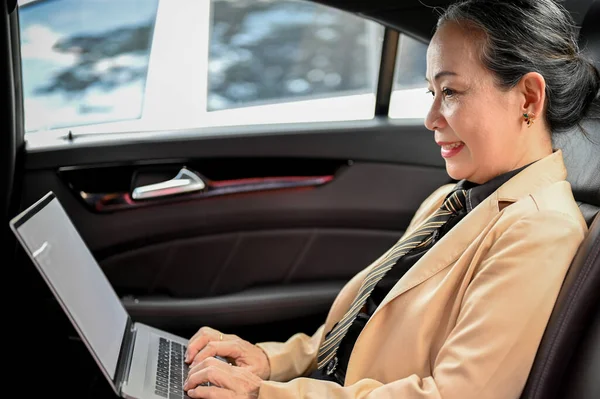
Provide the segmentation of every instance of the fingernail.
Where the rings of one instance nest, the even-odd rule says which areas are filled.
[[[197,363],[196,362],[192,362],[192,365],[191,363],[190,368],[194,367]]]
[[[193,396],[193,390],[191,389],[187,391],[188,396]]]

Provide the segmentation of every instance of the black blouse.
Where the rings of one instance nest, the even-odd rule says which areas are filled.
[[[342,385],[344,384],[347,365],[356,340],[369,319],[391,289],[408,270],[438,241],[470,212],[503,184],[529,165],[498,176],[483,184],[479,185],[463,180],[459,182],[448,196],[457,189],[467,190],[467,200],[466,207],[461,210],[447,222],[439,228],[438,233],[429,245],[412,250],[402,257],[377,285],[367,300],[365,307],[366,311],[359,314],[349,329],[341,343],[336,355],[338,362],[335,372],[330,375],[326,374],[327,366],[320,370],[315,370],[309,378],[312,378],[336,382]]]

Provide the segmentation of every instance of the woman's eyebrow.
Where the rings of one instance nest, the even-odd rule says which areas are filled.
[[[438,80],[440,78],[444,76],[457,76],[459,75],[455,72],[451,71],[441,71],[435,75],[434,80]],[[429,82],[429,79],[425,78],[426,81]]]

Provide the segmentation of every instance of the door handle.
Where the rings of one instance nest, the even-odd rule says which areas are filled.
[[[194,172],[184,167],[178,173],[174,178],[163,182],[138,187],[133,190],[132,195],[132,200],[141,200],[159,198],[175,195],[200,191],[206,188],[205,182]]]

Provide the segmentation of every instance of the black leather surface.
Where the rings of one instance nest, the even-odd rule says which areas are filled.
[[[570,367],[570,362],[581,339],[585,335],[600,299],[600,215],[597,215],[569,270],[542,340],[530,375],[521,399],[550,399],[559,398],[560,389],[567,382],[564,378]],[[596,336],[596,344],[600,343],[600,337]],[[581,399],[592,398],[581,395]]]
[[[403,231],[382,231],[371,229],[275,229],[194,236],[146,246],[135,250],[125,251],[101,261],[100,265],[119,296],[136,295],[142,298],[163,295],[172,298],[185,299],[196,299],[233,294],[254,287],[274,286],[284,291],[293,289],[289,285],[321,281],[346,281],[387,250],[402,236]]]
[[[206,298],[182,299],[159,297],[127,298],[122,302],[134,320],[167,329],[182,327],[195,323],[199,325],[209,325],[215,328],[225,328],[230,329],[234,327],[273,322],[283,323],[287,320],[291,320],[315,314],[326,314],[333,301],[345,283],[345,280],[322,283],[318,282],[280,286],[254,288],[231,294]]]
[[[582,23],[580,32],[579,45],[583,52],[592,59],[597,68],[600,68],[600,30],[597,25],[600,25],[600,1],[595,0],[590,7]]]
[[[582,214],[588,225],[589,226],[590,226],[595,216],[598,214],[599,210],[597,206],[591,205],[586,203],[578,202],[580,210],[581,210]]]
[[[600,398],[600,304],[597,304],[597,308],[595,320],[590,328],[588,328],[586,336],[584,337],[570,366],[567,378],[565,380],[569,382],[564,386],[564,392],[559,396],[565,399],[586,398]]]

